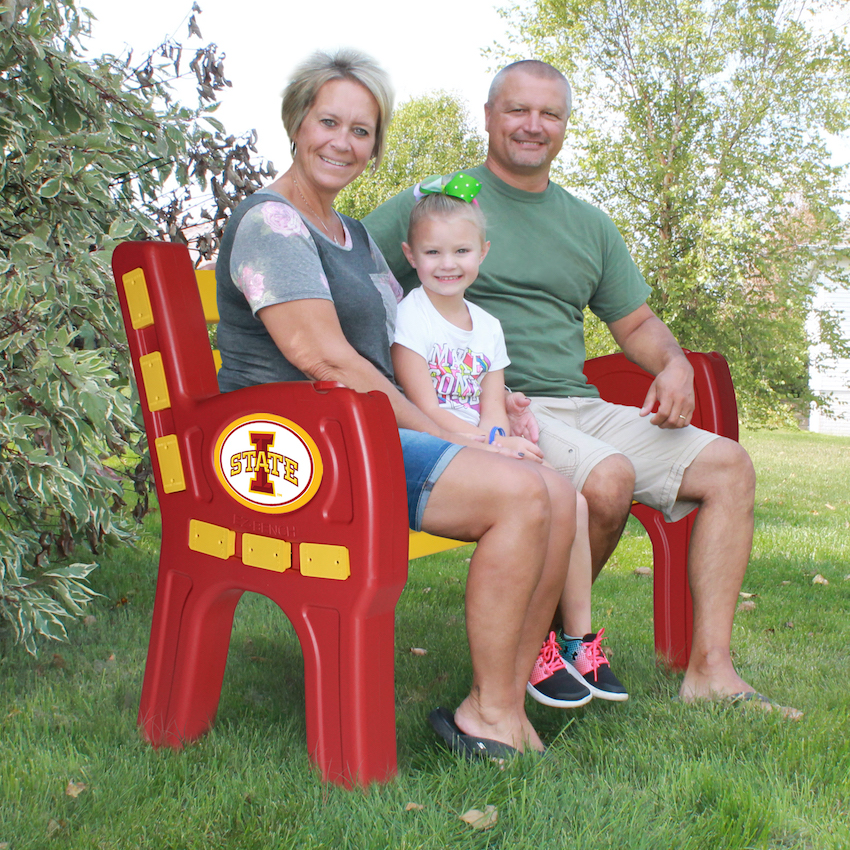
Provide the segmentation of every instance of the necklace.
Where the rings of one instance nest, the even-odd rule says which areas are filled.
[[[335,235],[329,229],[320,215],[313,209],[300,189],[293,173],[292,177],[292,181],[299,195],[307,208],[319,222],[328,235],[333,241],[335,244],[340,245]]]

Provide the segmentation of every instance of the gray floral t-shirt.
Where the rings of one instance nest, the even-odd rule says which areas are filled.
[[[286,360],[266,330],[257,313],[266,306],[304,299],[321,299],[333,301],[344,334],[353,348],[393,381],[389,348],[393,338],[397,303],[402,293],[379,250],[359,222],[341,215],[346,235],[345,245],[338,245],[303,219],[284,197],[270,190],[261,190],[242,202],[229,221],[216,268],[219,313],[218,344],[223,359],[218,382],[223,392],[250,385],[287,380],[303,380],[307,377]]]

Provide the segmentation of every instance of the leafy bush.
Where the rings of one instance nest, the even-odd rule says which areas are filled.
[[[185,240],[181,232],[191,221],[184,208],[211,175],[220,212],[259,182],[250,160],[253,140],[237,141],[212,117],[216,91],[228,84],[214,47],[198,49],[189,67],[197,79],[201,105],[191,110],[171,98],[169,77],[180,72],[182,46],[169,42],[135,68],[117,57],[83,58],[79,39],[88,32],[89,19],[71,0],[33,0],[28,4],[7,3],[0,17],[0,385],[0,615],[28,651],[36,652],[38,636],[62,640],[67,619],[81,614],[92,593],[85,580],[96,563],[61,564],[84,543],[96,557],[109,545],[132,538],[132,522],[123,509],[128,457],[145,455],[143,436],[136,421],[127,347],[109,263],[113,248],[123,239],[155,236]],[[128,469],[145,505],[147,468]],[[208,255],[215,245],[220,226],[200,235],[202,253]],[[208,221],[222,217],[204,212]]]

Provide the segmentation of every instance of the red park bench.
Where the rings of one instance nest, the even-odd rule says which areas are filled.
[[[397,771],[394,689],[394,610],[407,578],[408,559],[465,544],[408,531],[402,457],[391,406],[382,392],[360,394],[334,383],[278,383],[220,394],[206,324],[217,321],[213,272],[195,272],[186,248],[172,243],[124,243],[114,252],[113,267],[152,456],[162,521],[162,543],[151,634],[138,721],[144,735],[153,745],[179,748],[202,735],[213,723],[218,706],[236,605],[245,590],[274,599],[293,624],[304,658],[307,747],[324,780],[350,785],[389,781]],[[690,649],[692,614],[686,567],[688,542],[694,516],[666,525],[657,511],[636,504],[632,511],[648,530],[653,546],[655,648],[676,669],[686,665]],[[688,354],[696,373],[697,406],[693,423],[737,439],[737,407],[727,364],[719,354]],[[652,378],[618,354],[587,361],[585,372],[606,399],[640,406]]]

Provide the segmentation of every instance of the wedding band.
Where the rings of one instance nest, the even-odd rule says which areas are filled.
[[[686,420],[687,417],[683,415],[679,415],[678,419]]]

